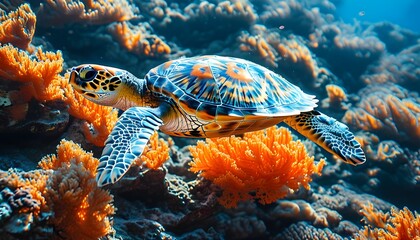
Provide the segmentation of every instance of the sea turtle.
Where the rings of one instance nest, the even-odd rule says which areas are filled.
[[[363,163],[365,159],[364,152],[346,125],[313,109],[317,106],[318,100],[312,95],[307,94],[281,76],[264,67],[243,59],[219,56],[200,56],[189,58],[183,58],[166,62],[150,70],[143,79],[138,78],[127,71],[115,68],[91,64],[85,64],[72,68],[69,81],[75,90],[89,100],[98,104],[111,106],[125,111],[120,117],[106,142],[97,171],[97,183],[101,186],[116,182],[125,174],[134,160],[141,154],[152,133],[159,129],[166,134],[182,137],[196,137],[200,138],[228,136],[263,129],[279,123],[284,122],[329,152],[334,154],[346,162],[355,165]]]

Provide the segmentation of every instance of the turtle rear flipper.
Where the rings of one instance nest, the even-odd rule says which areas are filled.
[[[354,165],[358,165],[363,163],[367,160],[359,142],[358,143],[353,134],[349,131],[347,126],[333,118],[327,116],[317,111],[311,111],[309,112],[304,112],[299,115],[289,117],[283,121],[288,124],[288,125],[329,152],[337,156],[347,163]]]
[[[96,178],[98,186],[102,186],[113,183],[120,179],[127,171],[134,160],[141,155],[153,132],[159,128],[163,123],[158,114],[156,109],[139,107],[132,107],[123,113],[105,142],[105,146],[97,170]]]

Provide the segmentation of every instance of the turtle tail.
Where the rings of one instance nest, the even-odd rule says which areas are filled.
[[[337,156],[345,162],[354,165],[358,165],[365,162],[366,158],[360,144],[349,130],[347,126],[333,118],[327,116],[317,111],[312,111],[308,112],[304,112],[299,115],[287,117],[284,122],[304,136],[311,140],[329,152]]]

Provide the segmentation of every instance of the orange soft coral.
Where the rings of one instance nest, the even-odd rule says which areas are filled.
[[[11,12],[7,15],[0,15],[0,43],[9,43],[22,49],[28,49],[33,37],[35,31],[36,17],[28,4],[23,4],[15,11]]]
[[[326,89],[328,96],[328,98],[324,99],[322,102],[322,107],[326,108],[330,108],[338,110],[339,109],[346,109],[349,107],[344,103],[348,100],[346,94],[343,88],[337,85],[333,84],[328,84],[327,86],[326,84]]]
[[[10,170],[8,174],[0,174],[0,189],[6,187],[15,190],[24,190],[30,194],[26,197],[35,200],[34,208],[29,209],[26,207],[19,209],[19,213],[27,213],[32,215],[36,220],[32,219],[27,231],[38,228],[39,219],[45,219],[44,215],[51,216],[48,220],[48,225],[53,227],[55,231],[51,233],[53,238],[58,239],[97,239],[106,235],[112,231],[111,223],[108,217],[115,213],[112,203],[113,197],[106,191],[99,188],[95,180],[96,169],[99,162],[91,153],[87,153],[78,145],[70,141],[62,140],[57,149],[57,155],[53,155],[45,157],[40,161],[39,165],[42,169],[36,170],[29,172],[22,172],[16,173]]]
[[[224,23],[228,23],[232,21],[240,21],[249,23],[253,23],[258,17],[251,5],[244,1],[223,1],[216,4],[212,3],[208,1],[201,1],[200,4],[192,3],[188,5],[185,9],[185,15],[191,20],[203,19],[203,17],[207,17],[212,20],[217,19],[224,19]]]
[[[121,45],[130,52],[132,52],[140,56],[155,57],[160,56],[171,53],[171,48],[161,39],[155,35],[151,34],[146,28],[145,24],[141,24],[134,26],[127,22],[118,22],[120,23],[115,23],[108,27],[108,30],[111,34],[119,43]]]
[[[56,53],[50,52],[43,52],[39,47],[33,56],[10,45],[0,46],[0,78],[6,80],[21,82],[19,102],[28,102],[32,97],[41,102],[53,100],[64,100],[69,106],[69,113],[73,116],[87,121],[84,128],[85,135],[89,141],[98,146],[103,146],[106,139],[118,119],[118,113],[110,107],[101,106],[87,100],[80,95],[74,92],[73,88],[68,84],[67,77],[64,78],[59,74],[62,70],[63,61],[60,50]]]
[[[145,148],[143,153],[140,157],[141,161],[136,160],[136,164],[140,164],[144,162],[149,169],[153,169],[155,170],[162,166],[164,162],[168,160],[169,158],[169,147],[167,143],[162,139],[160,139],[158,134],[159,133],[155,132],[154,133],[151,137],[148,144]]]
[[[89,24],[104,24],[119,21],[123,21],[131,19],[135,16],[134,12],[137,11],[125,0],[119,0],[109,1],[99,0],[95,1],[91,0],[80,1],[64,0],[52,1],[54,0],[47,0],[40,10],[39,15],[42,24],[53,25],[62,25],[70,23],[83,22]]]
[[[39,101],[46,101],[61,98],[62,91],[61,93],[58,82],[60,78],[59,74],[62,70],[63,59],[60,51],[55,52],[43,52],[39,47],[33,56],[10,45],[0,45],[0,79],[17,81],[22,83],[21,92],[22,93],[21,97],[27,100],[27,101],[33,97]]]
[[[240,44],[239,47],[241,51],[254,53],[260,56],[268,64],[272,67],[283,66],[278,70],[285,71],[289,66],[293,66],[293,71],[286,74],[293,77],[297,73],[299,73],[298,79],[309,79],[306,81],[313,81],[308,84],[317,87],[331,75],[327,69],[319,66],[314,56],[305,44],[303,39],[295,36],[286,38],[281,35],[272,29],[268,29],[262,25],[256,24],[250,29],[250,33],[245,31],[239,36],[238,40]]]
[[[199,141],[196,147],[191,147],[190,150],[194,160],[191,164],[191,171],[198,173],[205,178],[212,181],[223,189],[223,194],[219,200],[221,204],[227,207],[235,207],[239,201],[251,199],[256,199],[261,203],[265,204],[273,202],[280,198],[284,197],[289,191],[297,190],[301,186],[308,188],[312,173],[320,173],[324,165],[324,161],[314,165],[313,157],[309,157],[306,152],[304,145],[299,141],[292,141],[292,134],[286,128],[280,128],[272,127],[265,130],[251,133],[245,133],[243,138],[236,137],[212,139],[207,139],[206,143]]]
[[[40,216],[40,213],[48,211],[48,205],[45,199],[43,194],[47,188],[47,181],[51,174],[45,174],[44,172],[37,170],[30,172],[22,174],[21,172],[16,172],[11,169],[4,176],[0,176],[0,188],[6,187],[13,189],[21,189],[27,191],[30,195],[32,199],[38,203],[36,207],[30,209],[26,207],[19,209],[19,212],[30,212],[36,217]]]
[[[241,51],[248,52],[255,52],[271,66],[273,67],[277,67],[277,62],[278,54],[275,50],[271,45],[267,43],[266,38],[264,35],[267,30],[264,26],[256,24],[253,27],[252,31],[256,33],[253,35],[247,32],[243,32],[241,36],[240,35],[238,39],[240,43],[239,47]]]
[[[369,225],[364,227],[360,232],[359,230],[359,235],[356,239],[362,240],[367,239],[374,239],[397,240],[405,240],[420,239],[420,216],[415,211],[414,215],[409,209],[405,207],[404,209],[399,211],[394,208],[391,209],[391,213],[384,214],[383,212],[375,210],[372,204],[370,203],[362,208],[361,212],[364,217],[364,221]]]
[[[53,170],[54,172],[49,181],[49,185],[45,192],[46,199],[52,205],[51,209],[54,213],[54,217],[51,222],[59,231],[63,231],[68,238],[73,239],[97,239],[111,232],[112,228],[108,217],[114,213],[114,209],[111,203],[113,199],[111,195],[106,191],[99,188],[95,180],[96,169],[100,161],[93,157],[92,153],[87,153],[78,145],[70,141],[62,140],[57,149],[57,155],[47,156],[38,164],[45,170]]]
[[[346,113],[342,120],[353,127],[378,134],[378,136],[390,138],[399,141],[406,141],[415,146],[419,146],[420,132],[420,102],[418,98],[410,96],[407,90],[394,84],[376,85],[368,86],[358,94],[363,97],[357,107],[350,108]]]

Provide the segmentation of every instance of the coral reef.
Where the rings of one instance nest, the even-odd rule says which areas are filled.
[[[4,44],[9,43],[21,49],[29,49],[29,45],[31,42],[35,31],[36,17],[31,9],[28,4],[25,4],[20,6],[17,10],[10,13],[6,15],[0,15],[0,43]]]
[[[293,0],[289,0],[285,1],[267,1],[262,4],[264,11],[260,15],[260,19],[266,26],[271,27],[278,28],[281,26],[285,27],[286,29],[295,33],[299,35],[306,36],[313,32],[315,28],[321,26],[326,23],[326,19],[329,19],[323,17],[318,7],[313,7],[307,8],[305,3],[301,1]],[[331,5],[328,7],[334,7],[330,2]]]
[[[373,84],[396,83],[401,85],[405,87],[411,88],[415,91],[420,88],[420,73],[418,70],[420,66],[420,44],[416,44],[408,47],[395,55],[390,54],[383,58],[381,60],[378,64],[372,65],[368,70],[366,74],[361,77],[365,83],[369,84]]]
[[[289,227],[281,232],[280,234],[276,235],[274,239],[279,239],[277,240],[286,239],[343,239],[339,235],[334,233],[328,229],[318,229],[304,222],[300,222],[296,224],[293,224]]]
[[[20,91],[25,100],[28,101],[33,97],[39,101],[45,101],[59,99],[61,95],[57,82],[61,80],[58,74],[62,71],[62,67],[63,61],[61,51],[53,52],[43,52],[39,47],[33,56],[10,45],[0,45],[0,75],[1,79],[5,80],[21,82],[22,83]]]
[[[28,102],[33,98],[40,102],[55,100],[62,100],[69,105],[69,113],[81,119],[87,120],[90,124],[86,124],[84,131],[89,141],[97,145],[102,145],[109,134],[117,119],[117,112],[109,108],[93,104],[75,93],[65,78],[58,74],[62,71],[63,60],[60,52],[55,53],[51,52],[43,52],[39,47],[33,56],[32,56],[10,45],[5,45],[0,47],[0,77],[5,80],[7,85],[14,84],[11,82],[18,82],[18,87],[13,87],[11,91],[6,96],[5,101],[2,105],[8,108],[6,113],[15,110],[18,112],[10,116],[13,117],[6,126],[8,126],[24,119],[28,110]],[[91,133],[90,123],[93,128]]]
[[[385,44],[372,34],[364,33],[357,35],[355,34],[356,30],[352,26],[341,23],[323,25],[315,30],[309,37],[311,49],[320,57],[325,58],[331,66],[331,70],[338,76],[346,80],[357,79],[366,69],[369,65],[380,59],[386,49]],[[352,87],[358,87],[353,85]]]
[[[61,0],[55,1],[49,0],[45,0],[43,5],[41,6],[38,14],[40,25],[45,27],[52,26],[61,26],[65,24],[76,23],[99,24],[104,24],[119,21],[123,21],[131,19],[135,17],[135,12],[138,11],[125,0],[107,1],[99,0],[95,1],[91,0],[85,1]]]
[[[415,95],[411,96],[407,90],[397,85],[389,84],[383,85],[370,85],[360,91],[358,95],[363,96],[358,106],[348,110],[342,120],[346,123],[357,129],[361,129],[367,131],[377,134],[382,139],[392,139],[401,142],[405,142],[414,147],[418,147],[420,136],[419,124],[420,112],[419,98]]]
[[[223,189],[223,194],[219,200],[221,204],[227,207],[232,207],[236,206],[238,202],[250,199],[255,199],[264,204],[268,204],[287,195],[288,192],[298,190],[301,186],[308,189],[312,173],[321,173],[324,162],[315,164],[313,159],[308,156],[302,143],[293,141],[291,133],[284,128],[271,127],[265,130],[252,133],[245,133],[243,139],[235,137],[212,139],[207,139],[206,143],[202,142],[198,142],[197,146],[189,148],[194,159],[191,163],[191,171],[196,172],[200,172],[200,175],[206,179],[210,180]]]
[[[144,163],[146,164],[147,168],[151,169],[156,170],[163,165],[163,163],[169,159],[169,150],[170,148],[163,138],[159,138],[157,131],[150,138],[149,142],[146,146],[143,152],[145,152],[139,157],[141,158],[136,159],[134,164],[141,166],[143,162]]]
[[[420,117],[419,78],[420,34],[388,22],[365,22],[361,15],[358,22],[344,23],[336,9],[342,1],[322,0],[286,0],[282,1],[232,0],[185,1],[165,0],[142,1],[138,0],[48,0],[36,1],[4,0],[0,5],[0,166],[8,171],[0,170],[0,239],[96,239],[100,238],[149,239],[413,239],[419,238],[420,156]],[[362,145],[367,157],[366,163],[356,167],[346,165],[329,157],[318,147],[308,141],[300,142],[286,130],[272,129],[242,136],[197,143],[196,139],[182,139],[153,135],[144,152],[121,181],[105,189],[97,188],[94,175],[103,144],[118,118],[117,110],[92,104],[75,92],[67,83],[68,75],[63,72],[70,67],[89,62],[124,68],[141,78],[150,69],[169,59],[210,54],[241,57],[265,66],[322,100],[322,111],[348,124]],[[48,155],[62,138],[71,139],[94,153],[87,153],[77,144],[64,140],[57,146],[57,155]],[[316,165],[314,161],[322,158],[326,160]],[[41,157],[39,168],[33,170]],[[322,175],[310,176],[322,170]]]
[[[328,98],[322,100],[322,107],[325,108],[329,108],[337,110],[344,110],[348,109],[348,104],[345,103],[349,100],[348,99],[344,89],[341,87],[337,85],[333,84],[327,84],[326,87]]]
[[[250,3],[246,0],[236,0],[234,1],[199,1],[193,2],[184,7],[180,6],[172,10],[165,1],[156,1],[154,5],[147,3],[140,2],[141,9],[149,9],[148,13],[151,17],[151,24],[159,32],[163,33],[168,39],[175,38],[179,41],[180,45],[186,45],[190,47],[202,47],[214,40],[226,40],[231,34],[240,30],[245,29],[254,23],[257,17],[255,11]]]
[[[36,49],[34,54],[30,54],[8,44],[9,45],[0,45],[0,97],[1,101],[0,106],[0,117],[2,120],[0,126],[0,130],[5,133],[29,132],[34,134],[55,135],[63,131],[69,120],[65,107],[58,103],[47,103],[47,101],[57,100],[62,97],[59,85],[62,79],[59,74],[62,70],[63,59],[60,51],[55,52],[43,52],[40,48]],[[31,101],[33,99],[37,100],[38,104]]]
[[[379,39],[385,44],[388,52],[393,54],[397,53],[406,48],[410,48],[412,46],[417,44],[418,37],[418,33],[415,33],[407,29],[404,29],[396,25],[389,22],[378,22],[380,23],[371,24],[366,31],[375,33]]]
[[[417,214],[417,212],[412,212],[407,208],[402,209],[404,210],[399,210],[392,208],[390,213],[384,213],[375,209],[373,205],[369,203],[368,205],[365,205],[361,212],[364,222],[369,225],[364,227],[359,233],[359,235],[356,239],[360,240],[367,239],[416,239],[420,238],[420,215]]]
[[[115,39],[126,49],[130,52],[132,52],[139,56],[148,57],[155,57],[160,56],[171,53],[171,48],[161,39],[155,35],[151,34],[148,29],[149,28],[147,24],[141,24],[134,26],[128,22],[118,22],[120,23],[115,23],[109,26],[108,30]]]
[[[0,187],[2,191],[3,204],[8,203],[12,211],[10,216],[6,216],[1,219],[5,224],[0,231],[1,234],[19,236],[31,235],[40,237],[44,235],[54,238],[96,239],[111,233],[112,229],[109,218],[114,212],[112,197],[108,192],[97,187],[95,179],[96,168],[99,162],[92,154],[87,153],[78,145],[70,141],[63,140],[57,148],[57,155],[46,156],[39,164],[42,169],[29,172],[17,172],[12,170],[0,173]],[[23,228],[20,220],[24,219],[25,225]]]
[[[296,80],[299,84],[301,82],[306,85],[314,88],[318,87],[322,84],[330,83],[334,77],[327,69],[319,66],[315,57],[304,43],[302,38],[292,35],[288,37],[283,37],[278,30],[270,30],[261,25],[254,25],[250,33],[245,31],[238,38],[240,50],[244,52],[256,53],[269,65],[272,67],[276,67],[282,74]],[[293,71],[287,70],[293,68]],[[257,60],[257,58],[251,60]]]

